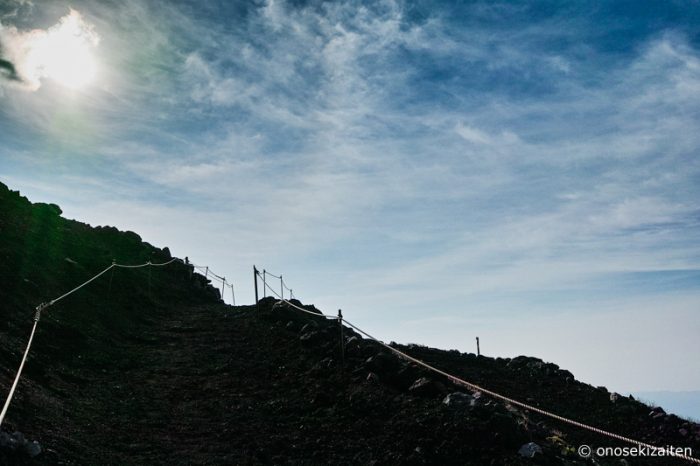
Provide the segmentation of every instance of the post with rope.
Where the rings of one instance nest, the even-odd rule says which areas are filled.
[[[222,281],[221,299],[225,302],[224,299],[224,294],[226,283],[226,278],[224,277]]]
[[[480,356],[480,345],[479,338],[477,335],[476,339],[477,351],[477,356]]]
[[[205,268],[205,278],[208,278],[209,267],[207,265]]]
[[[229,286],[230,286],[232,295],[232,305],[235,306],[235,299],[234,286],[232,282]]]
[[[341,362],[343,369],[345,366],[345,349],[344,351],[345,344],[344,337],[343,320],[342,311],[340,308],[338,311],[338,320],[340,332],[340,344],[341,358]]]
[[[282,277],[282,274],[280,274],[280,281],[281,299],[284,299],[284,285]]]
[[[254,282],[255,298],[256,310],[258,310],[258,303],[259,299],[258,294],[258,277],[259,273],[255,265],[254,264],[253,270],[254,268]]]

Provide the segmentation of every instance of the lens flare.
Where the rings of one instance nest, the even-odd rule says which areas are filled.
[[[93,52],[99,43],[100,39],[93,26],[87,23],[79,12],[71,9],[69,13],[60,19],[58,23],[47,30],[35,30],[24,33],[13,28],[4,31],[3,38],[9,54],[16,66],[17,73],[28,89],[35,90],[39,88],[43,78],[48,78],[68,88],[77,89],[85,87],[95,79],[98,70],[97,61]]]
[[[83,87],[93,81],[97,70],[96,61],[91,50],[98,44],[99,39],[92,29],[83,20],[80,14],[73,9],[67,16],[63,17],[57,25],[49,29],[44,37],[37,44],[27,59],[33,61],[42,74],[67,87],[75,89]]]

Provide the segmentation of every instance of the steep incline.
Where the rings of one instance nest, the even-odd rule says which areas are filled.
[[[670,465],[687,463],[669,458],[584,461],[575,452],[577,445],[612,446],[621,444],[466,392],[463,388],[394,357],[385,349],[345,328],[345,361],[341,360],[339,324],[280,305],[269,297],[258,306],[223,306],[204,278],[180,264],[170,268],[152,271],[150,288],[146,271],[119,270],[55,307],[42,319],[32,353],[4,428],[20,431],[41,445],[43,452],[31,459],[22,448],[0,447],[0,464],[170,464],[290,464],[621,465]],[[167,259],[169,253],[141,242],[135,234],[101,229],[61,219],[55,206],[31,205],[15,193],[1,192],[0,247],[2,280],[0,288],[0,393],[4,400],[31,325],[32,306],[57,295],[103,268],[114,258],[124,263]],[[494,359],[412,345],[397,348],[463,378],[558,413],[656,445],[690,446],[700,452],[700,426],[574,380],[571,373],[533,358]],[[543,450],[530,459],[518,453],[530,441]]]

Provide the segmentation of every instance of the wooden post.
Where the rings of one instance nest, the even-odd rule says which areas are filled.
[[[151,263],[149,260],[148,265],[150,267],[148,267],[149,291],[149,299],[152,299],[152,293],[151,288],[152,290],[151,283],[151,272],[152,270]]]
[[[480,356],[480,348],[479,337],[476,337],[477,351],[477,356]]]
[[[340,339],[341,359],[342,367],[346,366],[345,365],[345,360],[344,347],[345,343],[344,339],[343,318],[341,309],[339,309],[338,312],[338,319],[340,331]]]
[[[235,300],[234,285],[232,284],[230,284],[230,286],[232,294],[232,303],[234,307],[235,305]]]
[[[257,311],[259,298],[258,297],[258,281],[257,281],[259,273],[257,269],[254,264],[254,281],[255,297],[256,309]]]
[[[209,267],[207,265],[206,267],[205,278],[208,278],[208,271]]]
[[[226,278],[224,277],[222,283],[222,287],[221,296],[222,302],[223,300],[225,304],[224,296],[224,294],[226,283]]]
[[[280,294],[282,301],[284,298],[284,286],[283,282],[282,275],[280,275],[280,286],[281,294]]]

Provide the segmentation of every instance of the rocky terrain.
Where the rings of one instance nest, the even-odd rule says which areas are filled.
[[[223,304],[207,280],[179,262],[161,269],[116,270],[50,309],[42,318],[23,378],[0,434],[0,464],[124,465],[129,464],[296,464],[615,465],[681,465],[689,462],[666,458],[600,458],[588,461],[577,454],[578,445],[624,446],[619,442],[475,394],[400,358],[345,326],[343,353],[339,323],[299,311],[268,297],[256,305],[231,307]],[[4,401],[31,328],[34,306],[56,296],[102,270],[114,260],[124,263],[169,260],[170,252],[144,243],[135,233],[99,228],[63,219],[56,205],[34,204],[0,184],[0,395]],[[568,417],[656,445],[687,446],[700,453],[700,426],[629,398],[576,381],[570,372],[535,358],[496,359],[414,345],[394,345],[402,351],[477,384]]]

